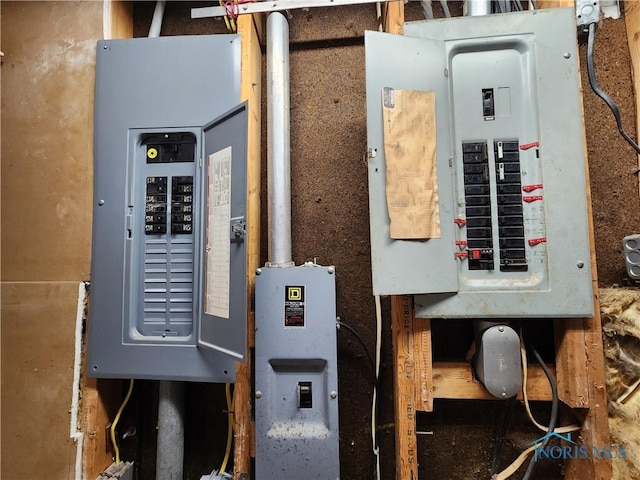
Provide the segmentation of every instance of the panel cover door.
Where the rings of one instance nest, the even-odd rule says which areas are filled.
[[[244,361],[246,353],[247,310],[246,261],[246,238],[245,234],[247,193],[246,188],[247,156],[247,103],[245,102],[203,127],[204,149],[202,163],[201,187],[203,192],[201,209],[203,213],[202,244],[200,263],[201,272],[198,338],[198,345]]]
[[[368,31],[365,35],[367,112],[367,122],[369,157],[368,161],[373,292],[377,295],[458,292],[458,264],[455,256],[453,184],[449,158],[451,154],[446,61],[443,42]],[[436,155],[441,237],[424,240],[394,240],[390,238],[390,224],[386,198],[386,176],[383,129],[382,91],[384,87],[408,90],[431,91],[435,93],[436,113]]]

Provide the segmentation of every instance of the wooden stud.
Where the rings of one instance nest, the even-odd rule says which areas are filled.
[[[555,8],[570,7],[574,7],[574,0],[538,0],[537,5],[539,9],[546,8]]]
[[[241,37],[241,99],[248,102],[248,121],[247,208],[247,291],[248,295],[247,358],[246,363],[237,363],[236,374],[236,383],[234,393],[234,437],[235,441],[234,456],[234,479],[239,480],[248,480],[250,476],[250,459],[255,439],[252,435],[251,408],[251,350],[255,342],[255,308],[253,304],[255,280],[255,271],[259,267],[260,257],[260,182],[261,149],[260,145],[261,133],[261,53],[258,35],[261,24],[260,18],[252,15],[242,15],[237,19],[238,33]]]
[[[114,392],[121,392],[122,381],[107,381],[98,387],[96,379],[85,377],[82,392],[82,406],[81,429],[84,434],[83,445],[83,478],[94,479],[112,463],[113,459],[112,451],[109,447],[110,443],[107,439],[107,429],[110,424],[111,418],[109,411],[115,412],[117,408],[117,400]],[[108,409],[108,404],[114,408]],[[107,397],[107,402],[104,397]]]
[[[433,379],[432,353],[431,334],[431,323],[430,319],[419,319],[415,318],[413,325],[413,336],[415,340],[415,363],[416,367],[415,374],[416,410],[423,411],[429,412],[433,411],[434,386]]]
[[[589,408],[588,378],[586,370],[587,360],[587,353],[585,347],[585,335],[583,319],[561,319],[555,320],[554,327],[556,342],[556,377],[559,397],[562,402],[573,408]]]
[[[111,39],[116,39],[133,38],[133,1],[117,1],[111,0],[109,5],[110,19],[110,30],[109,34]]]
[[[624,13],[627,33],[627,37],[630,54],[632,72],[632,76],[634,87],[634,93],[636,109],[636,132],[640,132],[640,40],[640,5],[634,1],[628,1],[624,3]],[[638,157],[638,167],[640,170],[640,154]],[[639,186],[640,188],[640,174],[638,174]]]
[[[403,34],[404,14],[404,4],[403,0],[395,0],[387,2],[383,20],[384,31],[388,33],[399,34]]]
[[[416,403],[415,362],[414,319],[413,300],[411,296],[392,296],[391,301],[392,331],[394,367],[393,371],[394,381],[395,440],[396,452],[396,480],[418,480],[416,422]]]

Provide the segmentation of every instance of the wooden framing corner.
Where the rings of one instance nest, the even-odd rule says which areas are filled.
[[[251,409],[251,350],[255,343],[255,310],[253,302],[256,270],[259,266],[260,258],[260,217],[261,113],[261,54],[259,36],[261,29],[261,17],[252,15],[240,15],[237,21],[238,33],[241,38],[241,101],[248,101],[247,190],[247,293],[248,302],[247,335],[247,354],[246,363],[237,363],[234,396],[234,480],[250,480],[250,461],[254,438],[252,434]]]

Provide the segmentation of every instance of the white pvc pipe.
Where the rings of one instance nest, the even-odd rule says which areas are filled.
[[[148,37],[159,37],[160,35],[163,19],[166,2],[165,0],[158,0],[156,3],[151,24],[149,32]]]
[[[292,260],[291,231],[290,126],[289,34],[287,19],[281,13],[271,13],[267,20],[267,157],[268,183],[268,218],[269,232],[268,255],[269,264],[276,266],[290,265]]]

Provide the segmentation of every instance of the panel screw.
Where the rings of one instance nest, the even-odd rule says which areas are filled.
[[[502,392],[501,395],[503,398],[507,396],[506,392]]]
[[[106,50],[108,47],[107,45],[104,45],[103,48],[104,49]]]
[[[583,268],[584,266],[584,262],[580,261],[577,262],[577,267],[579,268]]]
[[[569,52],[565,52],[563,56],[566,60],[567,59],[571,58],[571,54]]]
[[[257,268],[255,273],[257,274],[255,275],[261,275],[262,271],[261,268]]]
[[[259,399],[260,398],[262,397],[262,392],[260,391],[256,391],[255,393],[255,397]]]
[[[505,331],[504,327],[503,326],[499,326],[499,329],[498,329],[501,333]]]
[[[335,270],[334,269],[333,267],[329,267],[327,270],[329,274],[333,274]]]
[[[102,199],[101,198],[98,202],[99,207],[100,206],[103,206],[105,203],[106,202]]]
[[[335,399],[337,396],[337,392],[335,391],[331,391],[330,393],[330,397],[333,399]]]

